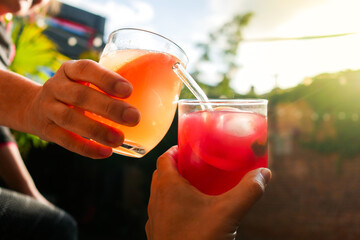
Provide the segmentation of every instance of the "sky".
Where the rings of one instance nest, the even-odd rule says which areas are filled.
[[[209,32],[218,26],[220,26],[235,14],[253,12],[254,15],[249,24],[244,30],[243,36],[246,41],[242,42],[237,60],[241,67],[231,83],[235,90],[240,93],[247,93],[253,85],[258,94],[269,92],[275,86],[283,88],[290,88],[300,83],[306,78],[310,78],[325,72],[335,72],[350,69],[360,69],[360,1],[356,0],[185,0],[179,1],[155,0],[61,0],[63,2],[106,17],[106,39],[110,32],[118,28],[129,27],[141,28],[153,31],[170,38],[183,48],[187,54],[189,59],[188,68],[190,72],[199,57],[199,51],[195,46],[197,42],[206,41]],[[295,38],[311,36],[341,34],[344,33],[355,33],[341,37],[301,40],[266,41],[272,38]],[[210,84],[215,84],[220,80],[214,72],[215,67],[209,64],[207,73],[200,81]]]

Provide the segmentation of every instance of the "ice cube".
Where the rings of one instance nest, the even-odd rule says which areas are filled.
[[[255,120],[253,116],[253,114],[246,112],[234,112],[232,113],[228,113],[224,114],[219,118],[223,118],[220,122],[221,122],[223,129],[227,134],[232,135],[238,137],[245,137],[254,134],[256,131],[256,127]]]

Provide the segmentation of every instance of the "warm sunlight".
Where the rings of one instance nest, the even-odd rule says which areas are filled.
[[[254,39],[259,41],[252,41],[251,37],[248,38],[249,41],[242,44],[239,60],[243,68],[239,71],[238,76],[233,85],[239,92],[245,93],[249,90],[251,85],[255,86],[255,91],[259,93],[264,93],[269,91],[275,86],[283,88],[291,87],[301,82],[304,78],[327,72],[335,72],[348,69],[360,69],[360,49],[359,45],[360,35],[360,18],[357,12],[358,10],[356,1],[340,1],[330,0],[314,7],[309,7],[281,24],[274,29],[272,34],[266,33],[267,37]],[[302,38],[340,34],[346,34],[350,32],[350,35],[326,38],[302,39]],[[288,38],[301,38],[298,40],[285,40]],[[279,41],[271,41],[272,38],[279,38]],[[255,9],[255,16],[253,20],[256,21],[257,18]]]
[[[164,239],[309,240],[337,240],[360,239],[360,0],[75,0],[0,0],[0,239],[92,240],[129,239],[133,240]],[[14,4],[27,1],[27,8],[19,9]],[[36,8],[41,1],[50,3],[42,8]],[[30,15],[16,16],[28,10]]]
[[[249,24],[245,27],[243,36],[245,40],[240,46],[239,61],[242,67],[231,85],[240,93],[247,93],[252,85],[259,94],[268,92],[276,85],[283,88],[292,87],[303,81],[304,78],[325,72],[334,72],[345,69],[360,69],[359,34],[340,37],[312,39],[313,40],[267,41],[274,38],[297,38],[360,32],[360,16],[358,12],[360,5],[357,0],[319,0],[315,1],[303,0],[290,1],[272,0],[265,1],[255,0],[238,0],[184,1],[179,5],[151,0],[145,1],[107,1],[103,3],[96,1],[87,1],[85,5],[83,0],[72,1],[62,0],[107,17],[106,34],[117,28],[126,27],[137,27],[155,31],[165,35],[177,42],[186,52],[189,58],[189,71],[197,61],[198,51],[195,46],[198,42],[206,39],[209,32],[229,19],[235,14],[250,12],[255,13]],[[204,68],[208,67],[207,74],[200,80],[210,84],[214,84],[219,81],[215,71],[218,66],[207,64]]]

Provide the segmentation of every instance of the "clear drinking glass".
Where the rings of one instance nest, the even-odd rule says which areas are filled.
[[[248,171],[261,167],[267,167],[267,100],[236,100],[212,99],[205,103],[197,100],[180,100],[178,104],[179,117],[178,140],[179,149],[178,160],[178,169],[181,175],[186,178],[189,182],[201,191],[207,194],[214,195],[220,194],[229,190],[237,184]],[[204,103],[212,107],[210,108],[204,108]]]
[[[128,127],[113,122],[100,116],[89,113],[87,113],[88,116],[101,122],[121,130],[125,136],[125,140],[123,145],[114,149],[114,152],[127,156],[136,157],[142,157],[157,145],[167,132],[173,120],[175,113],[181,87],[181,81],[172,69],[175,63],[181,63],[185,68],[188,61],[186,54],[180,47],[170,40],[158,34],[144,30],[138,29],[127,28],[114,31],[109,37],[108,41],[104,49],[99,63],[103,66],[118,73],[130,82],[133,87],[133,91],[130,97],[123,100],[136,107],[141,112],[141,119],[138,125],[134,127]],[[90,86],[97,89],[94,85]]]

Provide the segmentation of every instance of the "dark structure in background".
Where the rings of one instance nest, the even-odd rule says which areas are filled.
[[[78,8],[62,3],[58,3],[59,5],[57,11],[46,18],[47,28],[44,33],[53,41],[57,44],[60,52],[69,58],[76,59],[80,58],[83,53],[90,51],[94,51],[101,52],[104,46],[104,38],[105,18]]]
[[[107,159],[95,159],[86,158],[66,150],[55,144],[49,144],[45,149],[33,148],[25,162],[40,192],[53,203],[65,210],[75,218],[78,224],[79,234],[79,240],[116,240],[121,239],[146,240],[145,231],[145,224],[147,220],[147,205],[149,197],[152,174],[156,167],[156,161],[159,156],[172,146],[177,144],[177,116],[175,116],[174,121],[168,133],[158,146],[141,159],[136,159],[115,154]]]

